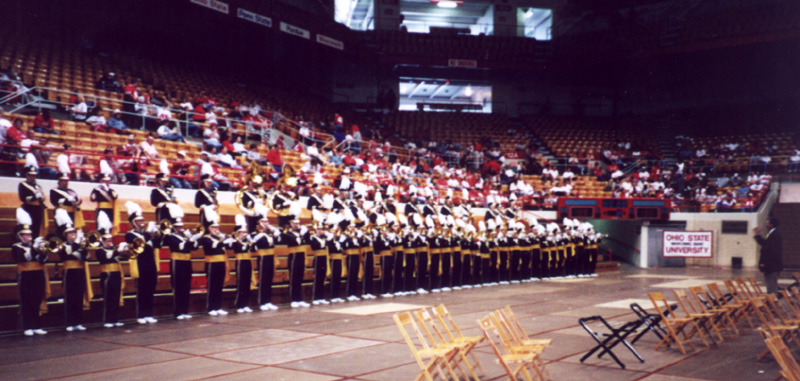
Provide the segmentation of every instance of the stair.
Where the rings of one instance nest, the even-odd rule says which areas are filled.
[[[800,255],[798,255],[797,248],[800,247],[800,235],[794,233],[800,230],[800,203],[779,203],[774,206],[771,212],[773,216],[777,217],[780,222],[780,230],[784,233],[782,234],[783,242],[783,260],[784,270],[800,270]]]
[[[620,263],[616,261],[613,261],[611,257],[604,253],[598,253],[598,262],[596,268],[596,272],[599,273],[611,272],[620,271]]]
[[[555,157],[549,150],[546,146],[527,125],[519,118],[509,118],[510,121],[517,130],[526,132],[526,136],[533,147],[547,159],[551,162],[555,162]]]

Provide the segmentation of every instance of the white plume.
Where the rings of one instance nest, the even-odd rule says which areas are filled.
[[[25,167],[28,167],[32,166],[37,168],[38,169],[39,168],[37,159],[33,153],[27,153],[25,159]]]
[[[385,225],[387,221],[386,222],[386,218],[382,215],[378,214],[376,218],[376,225],[379,226]]]
[[[482,220],[478,222],[479,226],[479,230],[482,232],[485,232],[487,230],[486,223]]]
[[[113,174],[113,170],[111,167],[105,159],[104,159],[100,161],[100,173],[103,174],[107,174],[111,175]]]
[[[417,213],[416,212],[413,216],[413,221],[416,226],[420,226],[423,225],[424,222],[421,216]]]
[[[182,218],[184,217],[184,212],[182,208],[178,205],[173,203],[169,203],[166,205],[170,215],[173,219]]]
[[[159,171],[164,174],[167,175],[171,174],[170,173],[168,162],[164,159],[163,158],[160,162],[159,167]]]
[[[70,174],[71,170],[69,164],[69,159],[67,155],[62,153],[57,158],[57,165],[59,173],[64,174]]]
[[[397,216],[398,221],[400,225],[408,225],[408,220],[406,216],[401,214]]]
[[[102,211],[98,213],[97,220],[97,230],[103,229],[104,230],[108,232],[113,228],[113,225],[105,211]]]
[[[342,222],[343,218],[343,216],[339,213],[330,213],[327,218],[325,222],[327,225],[331,225],[333,226],[337,225]]]
[[[269,216],[268,215],[268,208],[262,203],[257,202],[254,206],[255,213],[263,217]]]
[[[59,226],[63,226],[68,224],[72,224],[73,222],[66,210],[65,210],[61,208],[55,210],[55,220],[57,225]]]
[[[208,208],[203,208],[206,221],[210,223],[216,223],[219,221],[219,217],[217,213],[212,209],[214,208],[206,207]]]
[[[214,173],[213,168],[210,163],[203,163],[201,167],[201,172],[200,170],[201,175],[209,174],[207,175],[212,176],[214,175]]]
[[[247,225],[245,217],[243,214],[238,214],[236,215],[235,216],[235,226],[244,226],[246,230]]]
[[[142,210],[141,206],[140,206],[134,202],[130,201],[125,202],[125,207],[129,216],[134,214],[137,213],[141,214]]]
[[[30,215],[23,209],[21,208],[17,208],[16,210],[16,214],[17,224],[22,225],[32,225],[32,219]]]
[[[289,210],[290,214],[298,218],[299,218],[303,208],[299,200],[296,200],[291,203]]]
[[[380,191],[376,191],[374,197],[374,203],[379,203],[383,202],[383,198],[381,193]]]

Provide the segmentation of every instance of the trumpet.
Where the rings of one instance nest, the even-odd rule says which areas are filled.
[[[130,258],[135,258],[144,251],[146,244],[146,243],[143,238],[138,237],[134,239],[129,248],[129,252]]]
[[[172,223],[170,220],[166,219],[162,219],[158,224],[158,229],[161,235],[164,236],[169,235],[172,230]]]
[[[47,241],[47,243],[44,249],[44,251],[48,252],[52,254],[57,254],[61,249],[64,245],[64,243],[58,236],[54,235],[52,235]]]
[[[95,250],[99,248],[102,244],[102,237],[98,231],[93,231],[88,233],[87,232],[85,239],[81,243],[82,248],[91,250]]]

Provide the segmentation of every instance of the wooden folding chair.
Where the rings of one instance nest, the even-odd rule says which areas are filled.
[[[741,292],[739,290],[736,284],[733,280],[724,280],[723,282],[725,286],[732,298],[731,300],[743,305],[743,310],[748,316],[752,316],[754,314],[753,310],[752,299],[750,299]]]
[[[785,325],[800,325],[800,320],[792,316],[793,314],[787,310],[783,303],[780,302],[776,294],[766,294],[764,299],[765,303],[771,310],[774,316],[777,317],[780,324]]]
[[[691,318],[680,318],[672,316],[666,316],[663,311],[667,311],[671,310],[669,304],[661,292],[654,292],[648,294],[651,301],[661,317],[662,321],[666,327],[668,334],[659,343],[655,348],[657,350],[662,346],[668,347],[672,342],[676,343],[683,354],[686,354],[685,343],[694,350],[694,345],[690,342],[684,329],[695,320]],[[680,334],[684,340],[679,339]]]
[[[443,303],[433,309],[434,315],[442,328],[449,342],[469,344],[465,350],[468,356],[479,370],[481,374],[485,375],[485,371],[475,355],[475,354],[470,351],[484,340],[484,336],[466,336],[464,335]]]
[[[451,363],[454,368],[458,370],[465,379],[469,379],[467,373],[462,369],[461,364],[465,365],[469,373],[475,380],[479,379],[472,366],[466,357],[467,350],[471,347],[469,343],[458,343],[446,340],[441,333],[439,328],[435,325],[434,320],[429,312],[424,308],[412,313],[419,323],[422,331],[428,340],[428,344],[432,347],[439,348],[456,348],[459,353],[451,359]],[[438,339],[434,336],[430,329],[428,329],[428,324],[435,333]]]
[[[528,335],[522,326],[515,314],[511,309],[510,305],[506,305],[503,309],[498,310],[500,318],[506,321],[509,327],[509,330],[515,342],[519,345],[535,345],[548,346],[552,343],[553,339],[530,339]]]
[[[799,349],[800,347],[800,343],[795,335],[800,327],[796,325],[782,325],[777,322],[769,308],[766,305],[763,300],[756,298],[752,299],[753,311],[754,313],[762,323],[762,328],[767,331],[772,335],[779,336],[785,340],[787,339],[792,341]],[[756,358],[760,361],[768,355],[770,350],[765,350]]]
[[[550,373],[546,370],[545,365],[539,356],[545,349],[545,345],[527,345],[515,342],[512,337],[511,330],[506,321],[501,318],[499,311],[493,311],[489,316],[496,328],[501,341],[501,344],[508,353],[534,353],[538,356],[534,360],[532,366],[539,377],[544,380],[551,380]]]
[[[713,320],[718,328],[726,330],[730,334],[731,338],[740,335],[734,321],[731,316],[732,310],[714,304],[713,299],[708,293],[699,286],[689,287],[689,291],[695,299],[702,312],[714,314]]]
[[[450,361],[457,352],[457,348],[432,348],[427,345],[425,340],[418,328],[410,312],[404,312],[393,316],[394,321],[400,330],[403,337],[410,349],[415,360],[420,368],[420,372],[414,379],[415,381],[424,379],[430,381],[434,379],[432,373],[434,370],[443,381],[449,379],[442,370],[442,364],[446,367],[450,376],[455,380],[457,377],[450,363]],[[407,331],[408,326],[416,333],[417,339],[421,344],[421,348],[416,345]]]
[[[723,340],[718,328],[714,325],[712,319],[714,315],[710,313],[701,313],[692,303],[685,291],[681,289],[674,289],[673,293],[677,300],[678,304],[683,312],[684,316],[693,319],[692,324],[693,328],[687,336],[692,337],[695,332],[700,337],[704,344],[708,347],[710,341],[706,339],[711,339],[711,343],[716,344],[713,339],[712,334],[712,330],[716,332],[720,341]]]
[[[724,308],[731,311],[731,316],[737,325],[743,318],[747,323],[750,328],[756,328],[749,314],[749,303],[744,303],[734,300],[733,296],[724,294],[716,283],[711,283],[707,285],[707,289],[713,297],[714,304],[720,308]]]
[[[520,372],[524,376],[525,380],[532,381],[533,379],[528,369],[533,363],[538,354],[534,353],[504,353],[499,343],[500,338],[497,327],[494,325],[489,315],[477,321],[478,325],[497,358],[497,362],[503,366],[510,380],[516,380]],[[497,338],[498,343],[494,343]]]
[[[782,338],[771,334],[767,331],[760,328],[759,330],[765,338],[765,343],[767,348],[781,367],[781,375],[786,379],[790,381],[800,381],[800,368],[792,353],[786,345]]]
[[[751,289],[750,285],[742,278],[737,278],[733,280],[733,281],[742,295],[746,298],[750,299],[755,297],[760,298],[765,298],[767,294],[762,293],[759,287],[755,287],[759,290],[757,292]]]
[[[751,288],[754,290],[755,294],[760,296],[762,295],[766,295],[766,293],[762,290],[755,277],[751,276],[746,278]]]

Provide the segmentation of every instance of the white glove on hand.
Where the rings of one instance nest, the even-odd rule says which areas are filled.
[[[223,243],[228,246],[232,245],[235,241],[233,238],[228,238],[224,240]]]
[[[189,230],[184,230],[183,232],[185,237],[188,238],[190,238],[192,236],[192,232]]]
[[[121,242],[118,247],[118,251],[123,252],[127,251],[128,249],[128,243],[126,242]]]
[[[81,230],[77,230],[76,235],[75,243],[80,244],[82,243],[85,237],[83,231]]]
[[[190,239],[191,242],[195,242],[202,237],[203,234],[202,233],[198,233],[191,236]]]
[[[44,238],[45,237],[39,237],[34,240],[33,247],[34,249],[39,250],[46,246],[46,242]]]
[[[148,233],[152,233],[150,234],[157,232],[158,230],[155,223],[156,222],[150,221],[147,226],[146,231]]]

